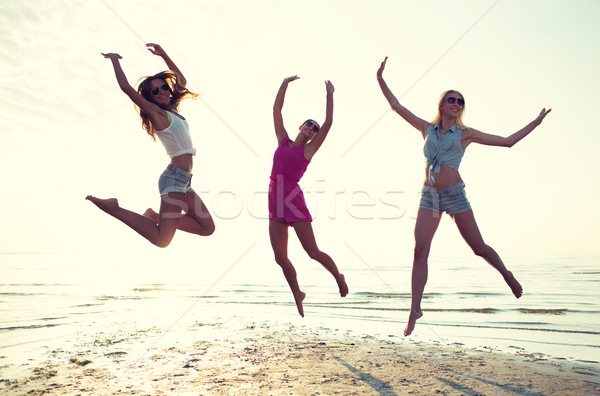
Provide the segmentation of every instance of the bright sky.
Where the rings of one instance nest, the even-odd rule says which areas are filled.
[[[282,79],[295,73],[302,78],[288,87],[283,119],[291,136],[305,118],[325,119],[325,80],[330,79],[336,87],[333,129],[301,182],[315,220],[314,227],[320,246],[334,256],[386,258],[411,262],[417,192],[423,180],[422,137],[388,107],[374,76],[384,56],[390,56],[384,77],[402,104],[424,119],[434,118],[438,96],[449,88],[461,90],[467,101],[465,123],[485,132],[507,136],[533,120],[544,106],[553,109],[542,125],[512,149],[470,145],[460,170],[483,237],[501,253],[597,251],[599,242],[598,167],[600,140],[593,116],[600,107],[600,45],[600,2],[541,0],[405,1],[311,0],[299,2],[271,0],[225,1],[5,0],[0,3],[0,69],[3,75],[0,126],[1,207],[0,212],[0,252],[86,252],[137,256],[178,254],[197,257],[199,262],[225,257],[230,263],[250,248],[253,260],[272,261],[267,231],[266,190],[276,141],[272,124],[272,104]],[[182,112],[188,120],[197,150],[193,185],[214,215],[218,231],[208,239],[178,233],[165,254],[83,199],[87,194],[119,198],[122,206],[142,213],[148,206],[158,208],[157,178],[169,161],[160,142],[153,143],[142,129],[131,102],[118,88],[110,62],[102,58],[100,52],[119,52],[130,83],[166,68],[163,61],[146,50],[144,42],[159,42],[188,78],[189,87],[204,94],[200,100],[184,102]],[[444,219],[434,242],[434,251],[470,255],[449,217]],[[291,240],[291,249],[298,249],[298,242]]]

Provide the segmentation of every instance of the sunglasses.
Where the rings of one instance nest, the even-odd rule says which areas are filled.
[[[311,121],[309,121],[304,124],[309,128],[313,128],[312,129],[313,132],[317,132],[319,129],[318,125],[317,125]]]
[[[458,105],[463,106],[464,106],[465,102],[464,99],[452,97],[447,97],[446,101],[450,104],[454,104],[456,102]]]
[[[165,83],[159,87],[155,87],[151,90],[151,94],[155,96],[158,95],[158,94],[160,90],[161,89],[165,91],[170,91],[170,88],[168,84],[166,83]]]

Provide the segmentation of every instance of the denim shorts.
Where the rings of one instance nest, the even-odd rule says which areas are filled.
[[[465,186],[463,182],[460,182],[447,188],[439,190],[428,186],[424,186],[421,193],[420,208],[431,210],[438,213],[458,214],[471,210],[471,206],[467,199],[465,191]]]
[[[173,192],[186,194],[187,192],[191,190],[191,184],[192,174],[171,165],[169,170],[168,167],[161,175],[158,182],[159,191],[161,196]]]

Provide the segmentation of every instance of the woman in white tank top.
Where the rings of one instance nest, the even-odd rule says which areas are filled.
[[[179,103],[184,99],[198,96],[186,88],[186,80],[180,71],[160,45],[150,43],[146,45],[153,54],[162,57],[170,70],[146,78],[141,82],[137,91],[129,84],[119,62],[122,57],[115,53],[101,54],[106,58],[111,60],[113,65],[119,87],[134,103],[138,109],[143,127],[155,141],[158,135],[172,161],[159,179],[159,188],[161,196],[161,203],[159,212],[149,209],[142,215],[120,207],[116,198],[102,199],[90,195],[86,197],[100,209],[123,222],[158,247],[165,247],[169,245],[177,229],[204,236],[211,235],[215,229],[214,221],[201,199],[191,188],[193,157],[196,152],[192,144],[187,122],[178,112]]]

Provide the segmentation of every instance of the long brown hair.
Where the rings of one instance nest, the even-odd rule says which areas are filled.
[[[182,100],[189,98],[195,99],[200,95],[190,91],[186,88],[178,84],[177,74],[172,71],[168,70],[156,74],[152,76],[143,77],[139,80],[144,80],[139,84],[138,93],[150,102],[154,103],[150,85],[151,81],[158,79],[162,80],[169,85],[171,93],[170,108],[179,111],[179,105]],[[143,129],[156,141],[156,131],[150,120],[149,116],[136,105],[136,110],[138,111],[141,121]]]
[[[436,116],[431,123],[432,125],[438,124],[441,120],[441,108],[446,100],[447,96],[454,93],[460,95],[464,101],[464,96],[459,91],[455,90],[448,90],[441,94],[438,104],[438,111]],[[457,118],[456,123],[459,128],[464,129],[466,128],[462,120],[465,111],[466,105],[466,100],[465,103],[462,107],[462,111]]]

